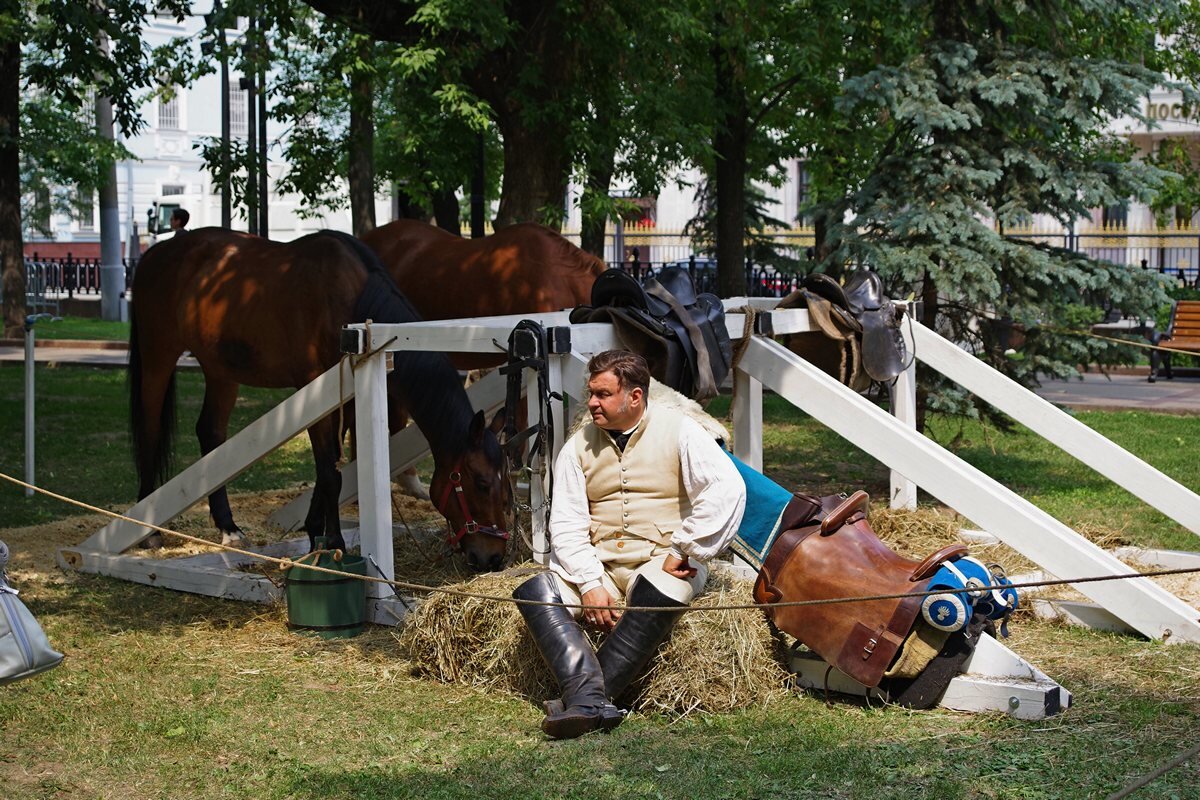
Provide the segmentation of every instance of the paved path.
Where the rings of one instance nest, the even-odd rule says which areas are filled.
[[[1079,409],[1137,409],[1156,412],[1200,415],[1200,377],[1177,377],[1172,380],[1159,379],[1156,383],[1149,383],[1145,374],[1114,374],[1107,377],[1098,373],[1090,373],[1079,378],[1067,380],[1046,380],[1036,393],[1052,403]],[[39,364],[76,364],[103,367],[125,368],[128,354],[121,343],[108,343],[109,349],[100,349],[82,342],[69,347],[52,340],[39,343],[35,350],[35,361]],[[24,362],[24,347],[0,342],[0,365],[8,367]],[[178,362],[182,368],[199,368],[198,361],[186,355]]]
[[[108,343],[103,349],[95,344],[81,343],[63,343],[49,340],[44,342],[36,342],[34,357],[36,364],[70,364],[109,368],[126,368],[128,361],[128,353],[123,343]],[[15,364],[24,364],[24,344],[18,345],[11,344],[7,343],[0,343],[0,366],[9,367]],[[199,363],[191,356],[180,357],[179,366],[186,368],[199,368]]]
[[[1053,403],[1078,409],[1125,409],[1200,415],[1200,377],[1177,377],[1171,380],[1160,379],[1150,384],[1145,374],[1114,374],[1107,377],[1098,373],[1088,373],[1080,379],[1058,380],[1044,380],[1042,387],[1036,392],[1043,398]]]

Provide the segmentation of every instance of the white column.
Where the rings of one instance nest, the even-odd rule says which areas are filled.
[[[392,539],[392,513],[390,489],[390,464],[386,382],[388,354],[380,352],[359,363],[355,370],[357,464],[359,499],[359,516],[361,551],[368,564],[370,574],[390,580],[394,579],[394,559]],[[390,586],[370,582],[367,589],[369,598],[389,597],[393,592]],[[367,341],[365,349],[370,350],[375,344]]]
[[[914,353],[914,345],[908,323],[912,322],[912,317],[905,316],[903,329],[909,362],[906,368],[900,373],[891,389],[891,397],[892,413],[900,423],[916,429],[916,359]],[[895,469],[890,471],[890,487],[891,491],[890,508],[895,509],[905,509],[914,510],[917,506],[917,485]]]

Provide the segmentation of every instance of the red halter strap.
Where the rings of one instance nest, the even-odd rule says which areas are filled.
[[[448,519],[447,508],[452,490],[457,497],[458,504],[464,518],[464,522],[462,526],[448,534],[448,544],[455,550],[461,549],[461,541],[465,535],[478,533],[508,540],[511,536],[505,529],[495,526],[483,526],[475,521],[468,506],[462,486],[461,461],[450,474],[448,482],[437,507],[440,512]]]

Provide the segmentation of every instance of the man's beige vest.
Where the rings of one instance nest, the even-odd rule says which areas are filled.
[[[622,453],[607,432],[592,423],[587,425],[572,438],[585,477],[591,520],[591,539],[602,561],[646,561],[655,549],[670,545],[672,536],[692,510],[682,478],[679,457],[679,434],[682,415],[671,408],[648,409]]]

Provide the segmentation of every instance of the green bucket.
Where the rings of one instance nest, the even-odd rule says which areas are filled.
[[[287,571],[286,590],[289,629],[313,634],[325,639],[348,638],[360,634],[366,621],[366,583],[355,576],[366,576],[366,562],[361,556],[343,555],[341,561],[335,561],[333,551],[323,549],[325,543],[318,537],[316,550],[300,559]],[[306,563],[343,573],[339,575],[307,568]]]

